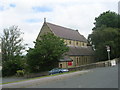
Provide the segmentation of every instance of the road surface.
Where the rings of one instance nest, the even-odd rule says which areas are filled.
[[[68,74],[55,76],[43,78],[41,79],[30,80],[22,82],[10,84],[3,85],[3,88],[118,88],[118,66],[113,66],[115,67],[106,67],[91,69],[89,71],[85,71],[86,73],[79,74],[82,72],[76,72]]]
[[[107,67],[92,69],[91,72],[86,73],[82,75],[80,75],[73,77],[65,79],[64,79],[57,81],[51,81],[50,83],[46,83],[34,85],[27,88],[118,88],[118,66],[114,66],[116,67]]]

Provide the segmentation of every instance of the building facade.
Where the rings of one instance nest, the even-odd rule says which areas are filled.
[[[64,40],[64,43],[68,45],[66,46],[69,46],[69,51],[67,52],[67,56],[64,57],[59,60],[58,67],[61,68],[66,68],[79,67],[79,66],[87,64],[92,63],[94,62],[93,51],[92,47],[91,46],[87,46],[88,44],[88,43],[85,37],[78,32],[78,30],[75,30],[67,28],[61,26],[46,22],[45,20],[44,23],[41,29],[39,34],[38,35],[37,39],[40,39],[40,35],[41,36],[48,33],[53,33],[54,35],[59,37]]]

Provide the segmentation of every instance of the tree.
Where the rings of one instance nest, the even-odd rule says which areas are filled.
[[[102,60],[107,60],[108,59],[107,55],[107,51],[106,46],[110,46],[111,52],[110,50],[111,59],[116,58],[118,58],[120,56],[119,49],[118,49],[120,46],[118,43],[119,43],[118,40],[119,42],[120,33],[120,29],[116,28],[109,28],[105,27],[107,28],[102,28],[100,29],[99,27],[99,30],[93,31],[92,34],[90,34],[88,38],[90,39],[88,40],[92,43],[91,44],[95,46],[94,48],[95,50],[95,54],[97,58],[95,59]]]
[[[110,50],[111,59],[120,57],[120,52],[119,54],[120,47],[120,43],[119,45],[120,39],[120,15],[114,12],[109,11],[105,11],[107,12],[104,12],[97,17],[95,19],[95,27],[93,29],[92,35],[91,33],[88,37],[88,41],[94,46],[96,58],[99,60],[106,60],[108,59],[107,54],[106,45],[110,46],[111,52]]]
[[[107,12],[104,12],[97,17],[95,19],[95,24],[94,22],[95,28],[94,26],[93,30],[98,30],[96,29],[102,26],[110,27],[115,28],[120,28],[120,15],[114,12],[109,11],[105,11]]]
[[[16,70],[20,69],[22,68],[21,63],[20,59],[21,61],[22,51],[23,50],[25,49],[25,45],[22,45],[22,42],[23,40],[20,36],[22,33],[18,27],[19,26],[13,26],[8,28],[7,28],[3,30],[3,35],[1,36],[2,44],[2,57],[3,71],[3,75],[11,75],[15,74]]]
[[[45,71],[55,67],[58,65],[58,61],[64,54],[64,53],[68,51],[68,47],[65,45],[63,40],[62,40],[58,37],[52,34],[48,33],[49,34],[46,34],[42,36],[41,36],[40,40],[37,39],[35,43],[35,47],[34,48],[30,48],[28,51],[27,56],[27,61],[28,67],[30,72],[36,72]]]
[[[106,60],[108,59],[107,54],[106,45],[110,46],[111,51],[110,52],[111,59],[120,57],[120,51],[119,53],[120,47],[120,37],[119,39],[120,35],[120,15],[114,12],[109,11],[105,11],[107,12],[104,12],[97,17],[95,19],[95,27],[93,29],[92,35],[91,33],[88,37],[88,41],[92,44],[93,47],[94,45],[96,59],[99,60]]]

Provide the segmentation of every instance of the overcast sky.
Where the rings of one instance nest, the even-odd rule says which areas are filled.
[[[2,35],[3,31],[4,28],[8,28],[13,25],[17,25],[21,30],[23,33],[24,31],[24,35],[22,35],[24,40],[24,43],[27,43],[29,47],[33,47],[34,46],[33,42],[37,37],[38,33],[39,33],[41,28],[43,24],[44,17],[47,18],[47,22],[53,23],[62,26],[67,27],[73,29],[78,29],[80,33],[81,34],[85,36],[87,39],[88,33],[89,35],[92,31],[93,26],[94,28],[94,21],[95,17],[97,17],[102,13],[109,10],[117,13],[118,11],[118,1],[120,0],[0,0],[0,35]]]

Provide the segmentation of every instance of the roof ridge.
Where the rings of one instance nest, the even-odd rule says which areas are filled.
[[[46,23],[46,24],[50,24],[60,27],[71,30],[71,31],[75,31],[79,33],[81,35],[78,31],[78,30],[73,29],[66,27],[55,24],[47,22]]]

